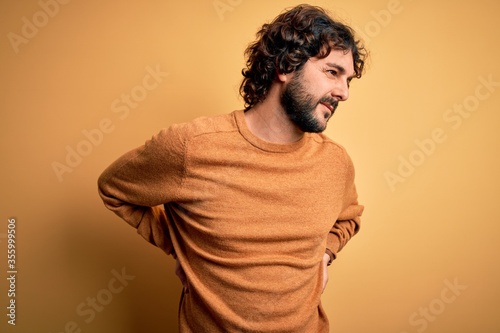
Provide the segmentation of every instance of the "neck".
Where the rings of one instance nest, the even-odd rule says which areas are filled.
[[[268,95],[264,101],[252,107],[252,108],[245,112],[245,117],[248,128],[253,134],[263,140],[274,143],[281,143],[283,144],[296,142],[302,138],[304,134],[289,118],[281,105],[280,100],[281,90],[273,85]]]

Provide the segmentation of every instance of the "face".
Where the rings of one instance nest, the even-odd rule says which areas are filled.
[[[345,101],[348,97],[349,82],[355,76],[352,55],[350,51],[346,53],[341,50],[333,50],[328,56],[322,59],[314,58],[310,58],[301,69],[291,74],[281,96],[281,105],[289,118],[302,132],[323,132],[326,128],[328,121],[334,113],[340,101]]]

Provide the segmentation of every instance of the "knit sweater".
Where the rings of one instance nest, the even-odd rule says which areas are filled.
[[[182,296],[179,312],[179,326],[182,333],[229,332],[273,332],[328,333],[328,321],[321,305],[323,258],[325,251],[334,257],[358,231],[363,207],[357,203],[353,165],[345,150],[322,134],[306,133],[299,141],[289,144],[270,143],[254,135],[247,126],[243,110],[224,115],[199,118],[187,123],[173,125],[154,136],[142,146],[125,154],[107,168],[99,178],[99,193],[106,207],[137,229],[145,239],[178,259],[187,277],[190,292]]]

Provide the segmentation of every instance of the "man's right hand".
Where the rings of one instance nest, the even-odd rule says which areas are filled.
[[[189,291],[188,287],[187,280],[185,273],[178,259],[176,259],[176,261],[175,274],[177,275],[181,282],[183,286],[183,289],[184,293],[188,293]]]

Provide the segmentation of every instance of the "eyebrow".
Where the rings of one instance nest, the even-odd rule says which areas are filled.
[[[340,74],[346,74],[346,69],[340,65],[333,63],[329,62],[325,64],[328,66],[334,68],[338,70]],[[353,77],[357,76],[354,74],[349,77],[349,79],[355,78]]]

